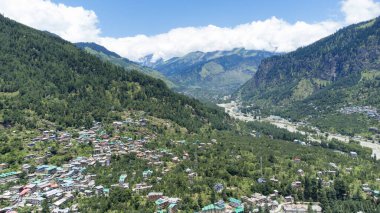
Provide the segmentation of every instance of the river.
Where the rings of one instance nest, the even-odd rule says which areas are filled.
[[[224,108],[226,113],[228,113],[232,117],[244,121],[266,121],[280,128],[284,128],[291,132],[297,132],[303,134],[307,133],[299,130],[300,127],[306,127],[305,124],[299,123],[294,123],[287,120],[278,116],[271,116],[259,119],[255,119],[255,117],[251,115],[247,114],[243,114],[239,109],[239,104],[233,101],[229,103],[219,104],[217,105]],[[328,140],[335,139],[347,143],[349,142],[350,138],[349,136],[334,133],[326,132],[322,132],[316,128],[309,125],[307,127],[316,130],[317,133],[308,133],[309,139],[315,141],[320,142],[320,136],[324,136],[328,135]],[[367,147],[372,149],[372,156],[377,155],[375,156],[380,157],[380,143],[375,143],[364,138],[356,137],[352,140],[358,141],[362,147]]]

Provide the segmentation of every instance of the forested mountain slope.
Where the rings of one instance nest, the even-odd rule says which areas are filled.
[[[349,26],[335,33],[308,46],[301,48],[291,53],[272,57],[263,60],[255,76],[240,88],[233,96],[237,99],[265,110],[276,108],[286,115],[296,118],[303,118],[307,116],[319,117],[336,111],[343,107],[352,106],[371,106],[380,109],[380,17],[369,21]]]
[[[196,131],[205,125],[209,124],[214,128],[226,128],[226,116],[221,110],[207,107],[198,101],[173,92],[161,81],[145,75],[137,71],[128,70],[102,61],[96,57],[79,49],[72,44],[50,34],[32,29],[9,19],[0,16],[0,120],[3,125],[25,125],[32,128],[37,127],[43,121],[49,121],[62,126],[91,126],[93,120],[102,121],[112,120],[119,117],[120,113],[127,110],[142,110],[151,115],[172,120],[191,131]]]
[[[162,80],[167,84],[169,88],[174,88],[175,84],[166,78],[164,75],[157,71],[151,68],[144,66],[139,65],[139,64],[122,57],[116,53],[111,51],[110,51],[104,47],[95,43],[91,43],[82,42],[78,43],[75,43],[76,46],[88,52],[89,53],[94,55],[105,61],[108,61],[116,65],[123,67],[127,69],[132,69],[140,71],[152,77],[157,78]]]

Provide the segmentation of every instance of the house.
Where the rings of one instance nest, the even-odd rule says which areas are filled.
[[[213,188],[214,188],[215,191],[219,193],[223,191],[224,187],[223,184],[219,183],[215,184]]]
[[[261,177],[256,181],[259,183],[266,183],[266,179],[262,177]]]
[[[224,213],[226,208],[226,207],[223,201],[213,204],[208,205],[202,208],[201,212],[204,213],[209,213],[207,212],[214,213]]]
[[[66,197],[66,196],[54,202],[53,205],[58,208],[63,205],[67,202],[69,201],[69,197]]]
[[[308,211],[308,205],[306,204],[287,204],[283,205],[283,211],[286,213],[307,213]],[[322,209],[319,205],[315,204],[314,203],[311,207],[313,212],[318,213],[322,213]]]
[[[25,196],[30,193],[31,190],[28,188],[26,188],[22,190],[19,194],[20,198],[21,197]]]
[[[30,169],[31,169],[31,165],[27,164],[23,164],[22,169],[23,172],[28,173],[29,173]]]
[[[335,169],[338,169],[338,166],[334,163],[330,162],[329,165]]]
[[[147,178],[151,176],[153,173],[153,171],[151,170],[147,170],[143,171],[143,178]]]
[[[284,196],[285,202],[292,203],[294,202],[294,198],[290,195],[285,197]]]
[[[52,212],[55,213],[69,213],[70,211],[70,209],[68,208],[63,209],[57,208],[55,208],[55,210],[54,208]]]
[[[270,178],[270,181],[276,183],[278,183],[280,181],[277,179],[273,176],[274,177]]]
[[[233,207],[237,207],[241,205],[243,203],[239,200],[234,198],[229,198],[228,201],[229,201],[229,205]]]
[[[14,172],[1,173],[0,176],[0,184],[2,184],[10,182],[14,182],[19,180],[19,177],[18,177],[21,172],[16,172],[12,171]]]
[[[363,186],[362,189],[364,192],[368,193],[372,193],[372,192],[371,188],[367,186]]]
[[[158,209],[165,209],[169,204],[169,200],[166,198],[163,197],[158,199],[155,201],[155,203]]]
[[[178,211],[177,204],[173,203],[171,203],[168,207],[168,213],[177,213]]]
[[[154,201],[158,199],[163,197],[163,193],[161,192],[151,192],[149,193],[148,194],[148,198],[150,201]]]
[[[299,181],[294,181],[294,183],[293,181],[291,185],[292,187],[293,188],[297,188],[301,187],[302,183]]]
[[[334,170],[330,170],[326,172],[331,175],[336,175],[336,171]]]
[[[153,187],[152,185],[148,185],[145,183],[140,183],[135,185],[137,186],[131,190],[138,193],[141,191],[144,191],[149,189]]]
[[[304,176],[304,171],[302,169],[298,169],[297,171],[298,175],[303,176]]]
[[[5,169],[8,168],[9,164],[8,166],[8,163],[0,163],[0,171]]]
[[[197,178],[197,173],[193,172],[191,173],[190,174],[189,172],[188,177],[191,182],[196,176]]]
[[[93,191],[91,190],[85,190],[84,193],[86,196],[92,196],[93,195]]]
[[[351,157],[358,157],[358,154],[355,152],[351,151],[350,154]]]
[[[46,198],[52,198],[58,196],[60,193],[61,195],[63,191],[60,189],[52,189],[54,190],[47,191],[45,194]]]
[[[45,199],[46,198],[40,197],[28,197],[24,198],[24,199],[26,203],[31,203],[29,204],[40,206]]]
[[[35,157],[35,162],[38,164],[42,164],[45,160],[47,158],[43,157],[37,157],[36,159]]]
[[[96,195],[102,195],[103,193],[103,191],[104,187],[100,185],[95,187],[96,193]]]
[[[302,160],[298,157],[294,157],[293,160],[294,163],[300,163],[301,161]]]
[[[179,162],[179,158],[177,157],[173,157],[172,160],[173,163],[178,163]]]
[[[119,179],[119,184],[122,185],[124,184],[127,177],[127,176],[128,175],[124,174],[120,176]]]

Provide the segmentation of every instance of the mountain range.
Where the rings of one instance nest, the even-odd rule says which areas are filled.
[[[242,48],[238,48],[228,51],[200,52],[192,52],[181,57],[175,57],[165,61],[161,59],[152,63],[152,55],[148,55],[140,60],[142,65],[149,66],[159,71],[167,78],[178,86],[177,91],[196,98],[215,102],[224,96],[228,96],[242,85],[253,76],[262,59],[275,55],[275,53],[265,51],[249,50]]]
[[[163,80],[167,85],[175,91],[202,100],[217,102],[224,96],[228,96],[242,85],[253,76],[262,59],[276,54],[271,52],[251,50],[246,50],[243,48],[237,48],[230,51],[225,51],[203,52],[198,51],[189,53],[181,57],[176,57],[166,60],[161,59],[153,60],[153,55],[148,55],[142,58],[137,62],[133,62],[113,52],[108,50],[104,47],[95,43],[83,43],[75,43],[80,48],[104,60],[126,68],[139,70],[150,76]]]

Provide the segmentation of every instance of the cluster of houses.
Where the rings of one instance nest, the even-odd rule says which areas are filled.
[[[265,196],[259,193],[255,193],[250,196],[251,197],[245,196],[244,196],[241,198],[244,203],[251,208],[252,208],[254,207],[253,212],[256,208],[258,210],[260,206],[262,209],[267,208],[270,210],[274,210],[278,208],[279,204],[277,200],[277,199],[279,196],[278,191],[274,189],[274,193],[270,194],[269,196]]]
[[[234,198],[228,198],[228,202],[223,201],[225,200],[220,200],[217,202],[203,207],[200,212],[205,213],[211,212],[214,213],[228,213],[232,212],[237,213],[243,213],[244,211],[244,205],[242,201],[238,199]]]
[[[371,118],[373,118],[377,120],[380,120],[380,114],[378,113],[376,108],[369,106],[352,106],[350,107],[345,107],[340,109],[339,112],[343,113],[344,114],[348,114],[359,113],[364,114]]]
[[[223,200],[219,200],[218,202],[204,206],[199,213],[243,213],[245,209],[250,212],[260,212],[260,210],[267,210],[270,212],[296,213],[303,213],[309,212],[310,207],[314,213],[322,213],[322,209],[319,203],[294,203],[294,197],[290,196],[283,197],[279,196],[278,191],[275,190],[273,193],[267,196],[257,193],[252,194],[250,197],[244,195],[241,200],[234,198],[228,198],[227,203]],[[284,201],[280,204],[278,200],[282,200]]]
[[[178,211],[178,205],[180,201],[180,199],[178,198],[163,196],[165,195],[161,192],[149,192],[147,196],[147,199],[150,201],[155,203],[157,210],[157,212],[162,213],[160,212],[174,213]]]
[[[16,209],[28,206],[33,207],[40,208],[44,200],[48,200],[51,205],[50,206],[52,212],[77,212],[77,206],[75,205],[70,206],[65,204],[70,203],[77,195],[94,196],[107,196],[109,193],[109,189],[95,185],[95,175],[87,174],[83,174],[87,166],[92,165],[104,159],[93,157],[79,157],[59,167],[54,165],[37,165],[33,171],[31,171],[31,166],[27,164],[23,165],[23,170],[27,175],[27,184],[23,185],[17,185],[13,186],[0,195],[0,200],[5,200],[13,205],[0,210],[0,212]],[[2,176],[7,176],[4,181],[8,182],[13,181],[17,181],[18,177],[21,172],[9,172]]]
[[[368,196],[372,196],[374,200],[378,202],[380,197],[380,190],[373,189],[368,185],[370,184],[362,184],[362,188],[363,192],[365,192]],[[378,179],[376,180],[380,182],[380,179]]]

